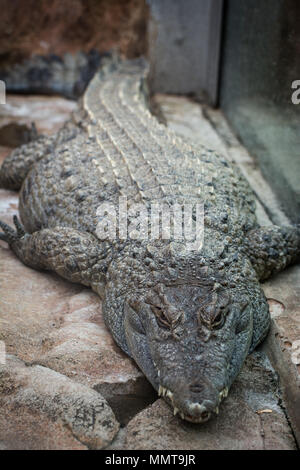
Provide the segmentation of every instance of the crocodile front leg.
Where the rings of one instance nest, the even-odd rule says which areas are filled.
[[[108,264],[110,260],[110,250],[109,245],[99,241],[96,237],[89,233],[81,232],[68,227],[56,227],[52,229],[43,229],[31,234],[25,233],[24,229],[15,215],[14,220],[16,228],[15,230],[6,224],[0,221],[0,226],[4,232],[0,234],[0,239],[7,242],[11,248],[21,261],[28,266],[37,269],[53,270],[62,277],[70,281],[92,287],[100,295],[105,283],[105,275]]]
[[[261,227],[253,230],[248,233],[245,242],[246,252],[260,280],[265,280],[274,274],[281,271],[287,266],[297,261],[300,257],[300,227],[287,227],[269,226],[267,227]]]

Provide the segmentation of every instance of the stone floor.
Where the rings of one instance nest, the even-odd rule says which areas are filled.
[[[273,319],[273,325],[269,337],[262,347],[250,356],[220,411],[220,415],[204,425],[195,425],[181,421],[157,395],[137,367],[114,343],[102,320],[100,300],[89,289],[68,283],[54,274],[35,271],[22,265],[4,244],[0,241],[0,449],[223,449],[295,449],[300,441],[300,314],[300,266],[293,267],[264,284]],[[236,161],[248,178],[256,193],[258,202],[258,218],[265,224],[288,222],[271,190],[265,182],[252,158],[233,135],[221,113],[201,106],[185,98],[160,95],[156,97],[171,127],[188,138],[201,141]],[[0,107],[0,127],[11,122],[30,124],[34,120],[40,132],[51,133],[59,127],[76,105],[72,102],[58,98],[10,96],[7,105]],[[17,211],[18,201],[16,192],[0,190],[0,218],[9,222]],[[9,153],[10,149],[0,147],[1,160]]]

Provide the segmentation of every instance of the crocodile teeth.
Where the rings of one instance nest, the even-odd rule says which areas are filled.
[[[179,411],[180,410],[176,407],[174,407],[174,411],[172,412],[174,412],[174,416],[176,416],[176,415]]]
[[[169,389],[168,391],[167,389],[166,396],[172,400],[173,400],[173,394]]]
[[[180,415],[183,420],[185,419],[185,416],[183,412],[180,412]]]
[[[219,394],[219,399],[221,402],[222,398],[226,398],[228,395],[228,389],[226,386]]]
[[[158,395],[160,396],[164,396],[166,395],[168,391],[167,388],[166,388],[161,385],[159,385]]]
[[[215,411],[215,412],[218,416],[219,412],[219,407],[217,406],[214,411]]]

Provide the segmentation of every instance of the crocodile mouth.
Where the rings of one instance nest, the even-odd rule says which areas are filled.
[[[182,411],[177,407],[174,401],[174,396],[172,391],[165,387],[159,384],[158,395],[163,397],[173,408],[173,412],[174,416],[179,415],[181,419],[193,423],[198,424],[207,422],[210,418],[212,414],[219,415],[219,406],[223,398],[227,397],[229,388],[225,387],[219,392],[218,403],[213,410],[207,410],[199,403],[194,403],[190,406],[196,414],[194,415],[190,414]]]
[[[211,413],[210,412],[206,412],[200,417],[196,417],[189,415],[181,413],[181,415],[180,415],[182,419],[195,424],[201,424],[206,422],[210,419],[211,415]]]

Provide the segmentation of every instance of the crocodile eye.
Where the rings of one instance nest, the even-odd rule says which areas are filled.
[[[166,329],[170,329],[171,327],[169,319],[166,316],[161,308],[157,306],[151,305],[151,309],[152,311],[155,315],[158,325],[162,328]]]
[[[213,322],[213,326],[216,327],[220,325],[223,320],[223,314],[221,311],[215,318]]]
[[[221,307],[220,311],[219,312],[214,319],[212,323],[212,328],[216,329],[220,328],[224,325],[226,317],[227,312],[224,307]]]

